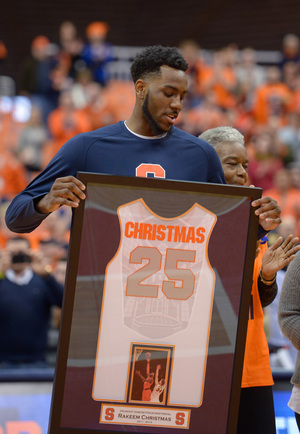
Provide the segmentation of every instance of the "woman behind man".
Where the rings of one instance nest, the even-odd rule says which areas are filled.
[[[269,359],[269,350],[263,326],[263,308],[273,301],[277,293],[276,272],[288,264],[294,257],[296,252],[300,247],[294,245],[299,241],[290,234],[284,242],[281,236],[269,249],[265,239],[258,242],[258,248],[254,266],[252,292],[252,300],[249,312],[249,316],[245,350],[238,423],[237,434],[276,434],[274,405],[272,389],[273,379]],[[248,179],[248,159],[243,136],[239,131],[234,128],[226,126],[209,129],[198,137],[213,145],[219,156],[227,184],[244,186]]]

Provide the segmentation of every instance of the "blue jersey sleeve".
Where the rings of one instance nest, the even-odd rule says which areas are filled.
[[[35,208],[35,203],[49,192],[56,178],[72,175],[76,176],[77,171],[84,170],[85,148],[82,143],[81,135],[79,135],[66,142],[44,170],[20,193],[12,200],[6,212],[5,219],[7,227],[12,231],[18,233],[26,233],[31,232],[40,225],[41,222],[46,218],[48,214],[40,214]]]

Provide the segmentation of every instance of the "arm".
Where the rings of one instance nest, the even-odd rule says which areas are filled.
[[[265,284],[262,281],[260,275],[258,278],[258,287],[261,304],[263,308],[266,307],[271,304],[274,300],[276,296],[278,291],[278,287],[276,281],[276,279],[271,285]]]
[[[155,385],[159,384],[158,383],[158,379],[159,371],[161,367],[162,366],[158,364],[156,368],[155,379]]]
[[[136,371],[138,370],[135,371],[138,376],[140,377],[143,382],[145,382],[146,378],[145,380],[145,376],[144,378],[143,375],[139,372],[141,371]]]
[[[298,351],[300,351],[300,253],[298,252],[290,265],[288,266],[282,287],[279,301],[278,316],[279,325],[283,334],[287,337]]]
[[[56,209],[62,204],[66,204],[70,206],[78,206],[78,197],[84,198],[79,191],[82,187],[78,184],[74,188],[75,178],[77,171],[84,171],[85,148],[83,148],[81,139],[77,136],[70,140],[63,146],[45,169],[20,193],[15,197],[9,206],[6,213],[5,220],[8,227],[11,231],[19,233],[25,233],[33,231],[46,218],[48,214]],[[64,179],[72,176],[72,179]],[[70,183],[62,187],[62,184]],[[59,199],[63,191],[62,199]]]

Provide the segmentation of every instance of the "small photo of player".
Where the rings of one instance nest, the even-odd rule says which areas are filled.
[[[144,404],[164,404],[165,402],[167,378],[169,366],[171,350],[166,348],[167,349],[134,346],[133,350],[132,365],[132,376],[129,402],[138,401]]]

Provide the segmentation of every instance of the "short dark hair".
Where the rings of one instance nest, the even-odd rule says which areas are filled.
[[[165,65],[185,72],[188,68],[188,64],[179,51],[176,47],[165,47],[159,45],[155,46],[151,46],[143,50],[137,54],[131,66],[131,73],[134,83],[141,78],[145,78],[146,75],[151,74],[159,74],[161,66]]]

